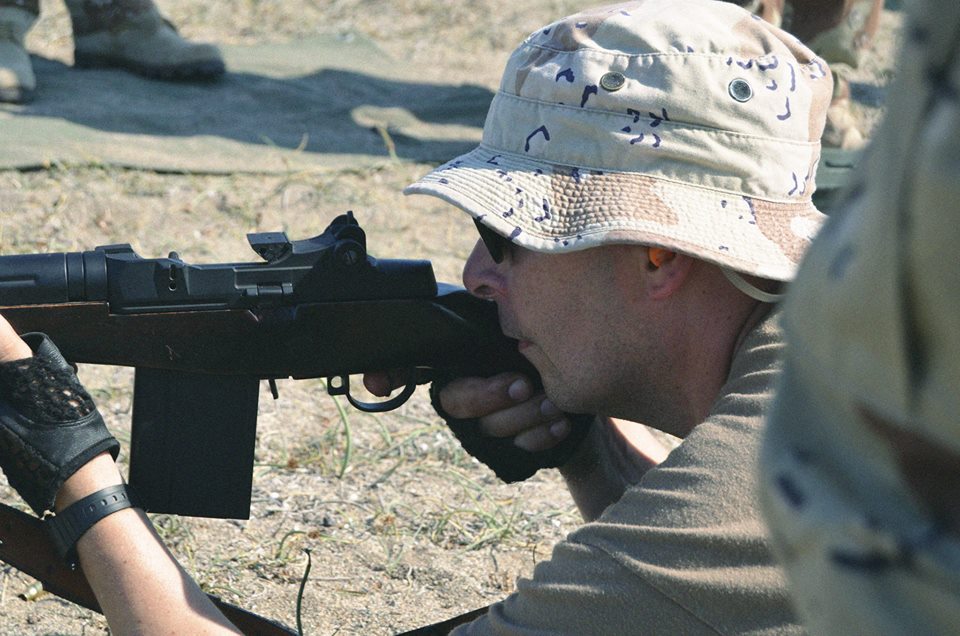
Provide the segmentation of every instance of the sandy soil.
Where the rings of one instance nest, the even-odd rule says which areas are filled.
[[[313,562],[299,614],[305,634],[391,634],[500,600],[579,520],[557,474],[544,473],[518,486],[499,485],[488,471],[464,455],[433,414],[422,392],[398,411],[381,417],[358,413],[326,396],[320,381],[280,382],[280,400],[273,401],[264,387],[261,398],[252,518],[247,521],[200,520],[157,515],[153,521],[174,552],[208,591],[294,627],[297,623],[297,592],[307,566],[307,549]],[[38,172],[0,172],[2,253],[88,249],[101,244],[130,241],[142,256],[159,256],[175,248],[186,261],[251,260],[244,233],[283,228],[294,238],[317,234],[336,214],[353,209],[367,229],[370,252],[380,257],[432,258],[440,280],[455,281],[473,240],[456,217],[436,202],[404,199],[398,191],[430,166],[399,164],[377,170],[271,176],[247,175],[225,176],[160,174],[95,166],[61,166]],[[442,0],[217,1],[160,0],[161,9],[190,37],[223,43],[251,43],[308,36],[319,31],[357,31],[370,37],[392,56],[415,67],[424,79],[446,83],[467,82],[495,88],[507,54],[528,31],[574,10],[579,3],[555,0],[458,2]],[[28,603],[17,597],[33,582],[9,567],[0,569],[0,633],[81,635],[109,631],[101,617],[46,595]],[[120,440],[129,440],[132,374],[127,368],[84,367],[80,372]],[[865,68],[851,73],[860,95],[863,127],[871,128],[880,114],[897,14],[887,13],[878,51]],[[71,61],[70,28],[61,3],[49,2],[28,43],[36,53]],[[3,501],[17,501],[7,489]]]

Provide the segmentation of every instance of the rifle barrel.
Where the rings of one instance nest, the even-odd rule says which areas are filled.
[[[0,256],[0,305],[29,305],[92,301],[101,301],[107,299],[107,272],[105,254],[97,251],[30,254]]]

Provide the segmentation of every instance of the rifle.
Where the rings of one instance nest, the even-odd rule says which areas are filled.
[[[514,369],[537,379],[537,373],[500,329],[494,304],[474,297],[461,288],[436,282],[430,261],[376,259],[367,254],[365,234],[351,212],[338,216],[320,236],[291,242],[283,232],[249,234],[246,239],[263,262],[197,265],[184,262],[174,251],[166,258],[142,258],[127,244],[102,246],[90,251],[0,256],[0,311],[17,330],[47,332],[70,362],[135,367],[129,479],[148,511],[231,519],[249,517],[260,381],[267,380],[276,399],[276,378],[326,378],[330,395],[344,395],[353,406],[369,412],[400,407],[420,384],[445,373],[447,377],[486,375]],[[350,391],[349,374],[388,369],[407,369],[406,385],[396,397],[374,404],[357,401]]]

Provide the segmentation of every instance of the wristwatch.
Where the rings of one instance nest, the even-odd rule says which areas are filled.
[[[76,543],[91,527],[104,518],[123,509],[140,506],[134,492],[123,483],[102,489],[75,502],[59,513],[45,518],[44,522],[61,557],[74,569],[77,565]]]

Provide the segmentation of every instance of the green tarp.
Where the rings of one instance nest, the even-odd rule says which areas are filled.
[[[25,105],[0,105],[0,169],[30,169],[57,164],[104,164],[161,171],[203,173],[269,173],[319,169],[368,167],[394,159],[431,162],[443,162],[477,145],[492,91],[476,85],[426,83],[416,80],[417,70],[390,59],[371,42],[354,34],[337,34],[284,43],[222,47],[229,71],[223,79],[210,84],[187,84],[152,81],[116,70],[78,70],[54,60],[33,58],[39,85],[34,101]],[[825,149],[818,176],[819,199],[844,184],[858,154]]]
[[[391,159],[442,162],[476,145],[492,92],[481,86],[430,84],[416,80],[417,71],[394,61],[363,37],[339,34],[285,43],[222,47],[229,73],[217,82],[201,85],[151,81],[118,70],[77,70],[58,61],[33,57],[39,87],[31,104],[0,106],[0,169],[28,169],[60,163],[104,164],[164,171],[208,173],[275,172],[367,166]]]

